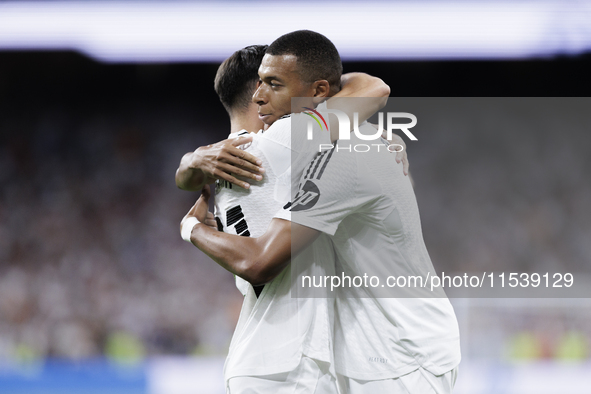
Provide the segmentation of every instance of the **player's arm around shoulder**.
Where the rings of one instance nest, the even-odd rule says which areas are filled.
[[[203,189],[201,196],[185,217],[181,223],[181,233],[188,232],[188,240],[211,258],[222,267],[256,286],[267,283],[277,276],[289,264],[292,254],[292,238],[294,242],[294,251],[298,251],[314,240],[318,235],[317,231],[291,223],[290,221],[276,218],[272,220],[265,234],[257,238],[245,237],[217,231],[201,221],[207,219],[208,200],[210,194],[208,186]],[[183,225],[190,222],[192,217],[197,219],[197,224],[189,224],[193,227],[184,231]]]
[[[363,73],[349,73],[343,75],[341,79],[342,89],[326,102],[327,109],[336,109],[346,114],[349,119],[354,119],[354,114],[357,114],[360,123],[366,120],[376,112],[383,108],[386,104],[390,93],[390,88],[382,79]],[[340,131],[340,122],[329,116],[331,139],[333,142],[339,138]],[[364,101],[353,100],[353,98],[364,98]],[[350,132],[352,129],[345,131]]]
[[[389,86],[380,78],[365,73],[357,72],[351,72],[353,73],[342,74],[341,81],[342,89],[333,97],[371,97],[380,98],[382,99],[376,102],[381,104],[380,110],[386,104],[387,98],[390,94],[391,90]]]
[[[253,136],[248,136],[223,140],[217,143],[200,147],[193,152],[185,153],[175,174],[175,182],[180,189],[191,191],[199,191],[207,184],[213,183],[216,179],[225,180],[246,189],[250,187],[248,183],[236,178],[237,175],[248,179],[261,180],[264,169],[260,166],[263,161],[238,147],[252,141]]]

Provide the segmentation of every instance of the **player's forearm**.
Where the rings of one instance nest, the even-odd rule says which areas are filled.
[[[193,154],[193,152],[186,153],[181,160],[179,167],[176,172],[175,179],[176,184],[180,189],[190,191],[196,191],[201,190],[206,183],[207,178],[203,172],[198,168],[191,168],[190,165]]]
[[[381,79],[364,73],[360,73],[348,73],[342,75],[341,79],[342,89],[333,97],[364,97],[387,98],[390,93],[390,87]],[[385,100],[383,100],[384,104],[385,106]]]
[[[216,231],[203,224],[199,224],[194,227],[191,237],[191,242],[218,264],[234,274],[239,276],[254,285],[261,285],[267,283],[280,273],[290,261],[291,245],[289,232],[280,234],[271,232],[260,238],[255,238],[239,236]]]
[[[362,73],[349,73],[342,76],[342,87],[341,91],[327,101],[327,109],[336,109],[345,113],[350,120],[353,120],[356,113],[359,124],[363,122],[386,105],[390,90],[389,86],[379,78]],[[339,138],[340,130],[340,123],[330,116],[329,117],[331,124],[331,139],[333,142]],[[362,100],[355,100],[352,98],[365,98]],[[353,124],[350,123],[351,129],[346,131],[352,131]]]

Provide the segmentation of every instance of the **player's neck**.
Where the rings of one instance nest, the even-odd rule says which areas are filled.
[[[260,129],[261,123],[259,119],[251,116],[241,115],[235,115],[237,116],[232,116],[230,120],[231,124],[231,133],[240,132],[238,131],[245,130],[251,132],[258,132]]]
[[[255,127],[253,127],[245,122],[237,122],[231,121],[231,133],[235,133],[240,131],[245,130],[249,132],[258,132],[258,129],[255,130]]]

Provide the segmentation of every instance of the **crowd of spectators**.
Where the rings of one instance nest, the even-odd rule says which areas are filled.
[[[198,195],[178,190],[174,184],[174,172],[183,153],[222,138],[229,123],[224,119],[212,119],[204,110],[194,109],[203,122],[196,124],[190,109],[174,110],[174,105],[156,101],[139,111],[133,102],[115,111],[96,110],[91,107],[73,109],[67,103],[31,111],[24,120],[21,114],[4,114],[0,124],[0,359],[60,357],[75,359],[101,356],[135,359],[161,354],[225,354],[242,300],[232,276],[179,237],[179,222]],[[588,179],[591,169],[588,114],[575,101],[556,111],[568,116],[549,116],[554,102],[531,102],[526,107],[501,101],[499,105],[472,107],[447,119],[435,110],[431,120],[417,142],[407,143],[426,242],[436,269],[451,272],[494,271],[541,272],[589,272],[591,251],[591,184]]]
[[[130,348],[130,357],[152,354],[224,353],[234,327],[242,296],[234,287],[232,276],[179,237],[179,222],[198,195],[178,190],[174,183],[174,172],[182,154],[208,141],[202,131],[188,130],[180,118],[169,122],[149,117],[137,122],[133,120],[120,123],[106,115],[89,115],[73,125],[68,112],[47,111],[43,114],[35,114],[34,127],[26,130],[10,129],[4,124],[0,151],[0,358],[9,358],[22,353],[28,357],[50,357],[85,358],[105,353],[115,338],[127,338],[133,346],[117,341]]]

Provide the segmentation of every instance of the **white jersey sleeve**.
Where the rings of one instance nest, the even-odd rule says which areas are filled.
[[[339,145],[335,144],[332,149],[326,150],[317,156],[304,170],[298,186],[297,193],[291,202],[287,204],[274,217],[285,219],[321,231],[330,235],[334,235],[339,225],[345,218],[366,206],[377,198],[375,187],[365,181],[359,173],[358,158],[359,154],[355,152],[339,152]]]
[[[241,278],[236,278],[237,285],[245,295],[245,299],[237,328],[233,336],[224,370],[226,380],[236,376],[269,375],[293,370],[299,363],[303,355],[328,363],[332,358],[331,342],[332,324],[332,304],[327,297],[317,298],[292,297],[291,267],[286,269],[265,286],[257,299],[252,286]],[[257,134],[246,150],[261,159],[266,170],[261,181],[247,180],[252,186],[248,189],[242,189],[226,182],[219,182],[216,194],[216,216],[224,232],[245,236],[258,237],[264,234],[273,216],[289,200],[291,192],[291,159],[294,153],[291,144],[291,120],[287,118],[278,121],[263,133]],[[330,275],[334,270],[334,255],[332,248],[325,246],[316,247],[297,257],[294,266],[302,270],[302,275]],[[322,240],[320,236],[313,245],[318,245]]]
[[[304,172],[296,198],[275,217],[291,218],[291,221],[330,234],[336,257],[336,274],[345,283],[346,278],[376,277],[379,284],[387,284],[388,277],[425,278],[435,273],[422,236],[418,206],[409,179],[403,175],[401,164],[396,164],[393,156],[385,147],[372,146],[373,152],[356,152],[352,144],[363,145],[365,141],[353,139],[338,142],[334,148],[315,159]],[[423,286],[394,287],[374,285],[344,285],[337,287],[335,315],[335,367],[338,373],[355,379],[372,380],[395,378],[408,373],[421,366],[435,375],[443,374],[457,366],[460,359],[458,324],[453,309],[443,292],[426,290]]]

